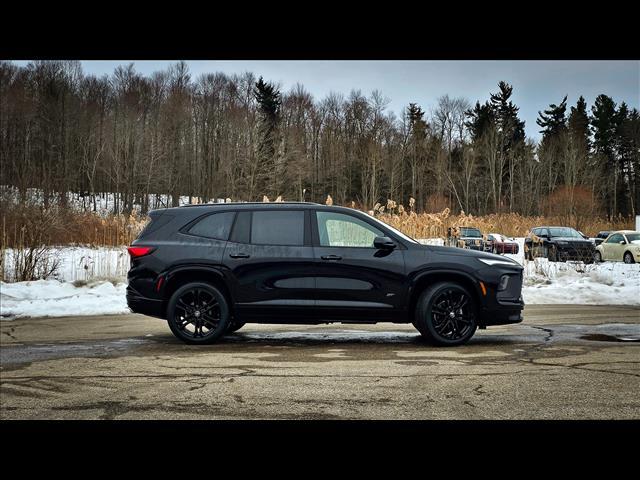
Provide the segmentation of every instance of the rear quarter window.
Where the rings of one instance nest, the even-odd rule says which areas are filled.
[[[221,212],[208,215],[198,221],[188,229],[188,233],[192,235],[215,239],[227,241],[228,240],[235,213],[236,212]]]

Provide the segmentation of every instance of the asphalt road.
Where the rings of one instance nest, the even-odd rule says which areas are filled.
[[[527,306],[524,324],[479,330],[469,344],[456,348],[436,348],[423,343],[411,325],[326,325],[322,326],[248,325],[217,345],[188,347],[174,338],[163,321],[138,315],[26,319],[0,322],[0,418],[8,419],[640,419],[640,307],[562,306]]]

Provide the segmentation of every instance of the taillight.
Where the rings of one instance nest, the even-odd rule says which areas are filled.
[[[129,247],[128,248],[128,252],[132,259],[133,258],[138,258],[149,254],[153,252],[155,249],[154,247],[143,247],[131,246]]]

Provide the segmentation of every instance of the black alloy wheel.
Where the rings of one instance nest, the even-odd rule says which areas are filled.
[[[421,295],[417,305],[416,312],[415,326],[426,339],[439,345],[451,346],[465,344],[473,335],[477,328],[475,301],[470,293],[461,285],[451,282],[441,282],[426,289]]]
[[[229,308],[225,297],[218,289],[206,283],[190,283],[180,288],[172,295],[168,308],[168,323],[174,335],[186,343],[193,344],[206,344],[214,342],[224,333],[230,322]]]

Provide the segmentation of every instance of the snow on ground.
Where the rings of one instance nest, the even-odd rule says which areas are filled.
[[[90,282],[78,287],[71,282],[61,282],[57,280],[37,280],[39,281],[10,283],[0,282],[0,316],[3,320],[18,317],[57,317],[73,315],[96,315],[130,313],[126,303],[125,294],[126,284],[122,282],[115,285],[107,281]]]
[[[5,319],[26,316],[43,316],[90,315],[128,313],[125,296],[126,282],[126,273],[129,267],[129,259],[125,248],[58,247],[53,251],[62,263],[56,278],[31,282],[7,283],[0,282],[0,316]],[[583,304],[640,305],[640,264],[627,264],[616,262],[584,265],[580,262],[548,262],[545,258],[525,262],[523,252],[524,238],[517,238],[520,247],[518,255],[504,255],[514,259],[525,266],[523,296],[526,304]],[[431,245],[443,245],[443,239],[421,239],[421,243]],[[10,250],[5,259],[10,264]]]
[[[130,262],[126,247],[88,247],[66,246],[64,247],[51,247],[51,258],[59,261],[58,271],[50,278],[70,282],[79,280],[86,281],[98,279],[124,279],[130,266]],[[12,280],[11,274],[14,258],[14,249],[5,249],[4,262],[5,280]]]

